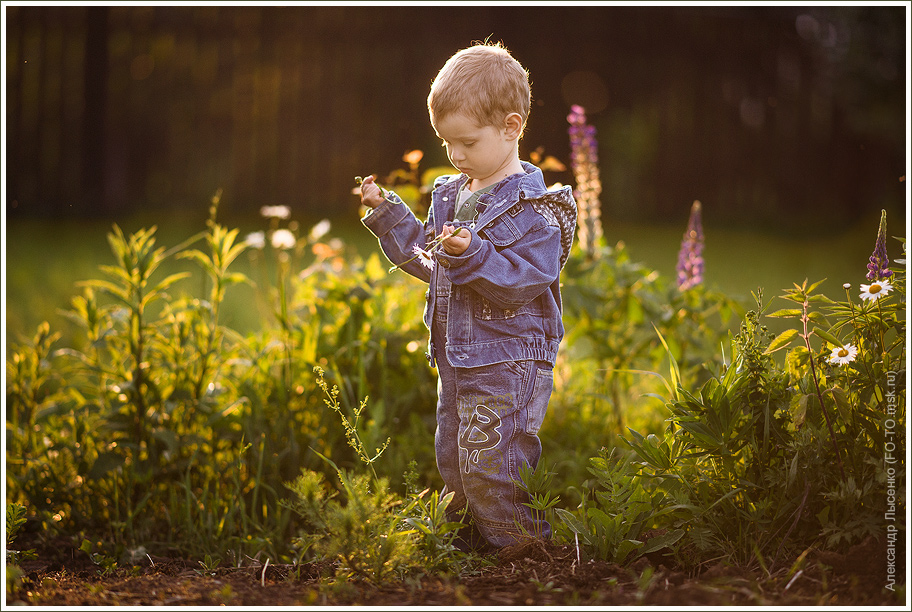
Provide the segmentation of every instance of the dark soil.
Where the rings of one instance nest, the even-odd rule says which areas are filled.
[[[725,606],[740,605],[793,606],[908,606],[904,586],[904,569],[897,571],[896,593],[886,590],[886,556],[884,547],[871,540],[843,554],[810,551],[799,569],[772,568],[772,572],[748,572],[719,563],[689,572],[682,571],[659,555],[641,559],[626,567],[598,561],[578,562],[575,547],[531,542],[504,549],[490,558],[491,564],[471,575],[461,577],[425,576],[379,586],[356,580],[333,580],[333,565],[310,563],[298,566],[262,564],[251,560],[246,567],[206,570],[197,562],[143,555],[134,567],[122,564],[105,576],[89,557],[69,542],[58,541],[38,548],[38,560],[22,562],[22,585],[15,593],[7,593],[7,605],[58,606],[307,606],[509,606],[547,606],[570,605],[620,606],[643,605],[672,606]]]

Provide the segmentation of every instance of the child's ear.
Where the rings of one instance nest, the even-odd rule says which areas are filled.
[[[504,135],[509,140],[517,139],[521,136],[523,128],[523,121],[521,115],[517,113],[509,113],[504,120]]]

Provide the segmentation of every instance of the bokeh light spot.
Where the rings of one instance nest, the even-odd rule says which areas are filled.
[[[594,72],[586,70],[576,70],[565,76],[561,84],[561,90],[564,101],[568,107],[572,105],[579,105],[586,109],[587,114],[594,114],[606,108],[609,101],[609,94],[607,86],[601,76]]]

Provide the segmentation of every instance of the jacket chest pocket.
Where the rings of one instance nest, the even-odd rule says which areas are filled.
[[[512,319],[521,315],[536,315],[541,316],[542,310],[539,298],[516,309],[503,309],[491,304],[489,300],[480,296],[476,296],[473,309],[475,318],[479,320],[490,321]]]
[[[509,246],[516,242],[522,235],[520,230],[509,215],[504,214],[493,221],[491,224],[478,231],[480,236],[490,241],[496,248],[501,249]]]

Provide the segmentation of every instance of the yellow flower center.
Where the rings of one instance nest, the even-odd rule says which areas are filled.
[[[874,294],[880,293],[882,289],[881,285],[877,284],[871,284],[869,288],[869,293]]]
[[[841,348],[838,353],[838,357],[843,358],[849,355],[849,351],[845,348]]]

